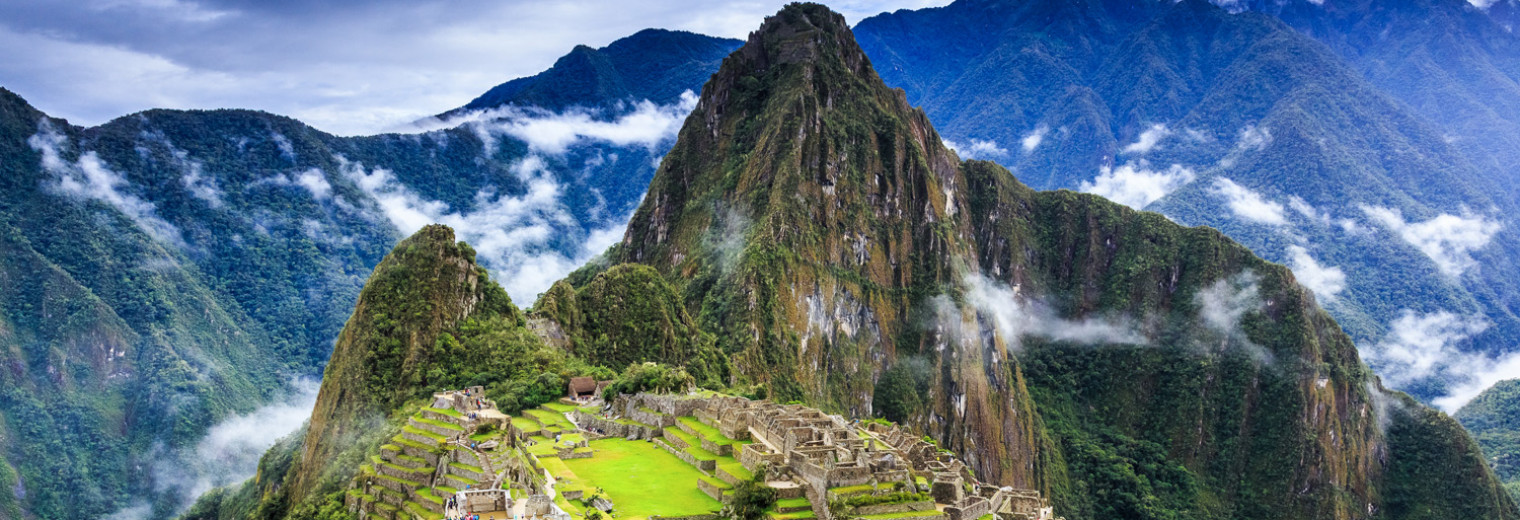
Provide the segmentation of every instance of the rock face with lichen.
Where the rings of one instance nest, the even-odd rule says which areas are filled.
[[[732,361],[731,384],[762,386],[773,400],[800,399],[853,417],[880,413],[907,421],[963,456],[982,480],[1042,490],[1067,518],[1326,518],[1419,517],[1387,494],[1430,477],[1407,471],[1440,450],[1439,465],[1471,472],[1453,484],[1467,500],[1432,499],[1428,511],[1478,512],[1492,518],[1515,518],[1515,509],[1461,438],[1442,448],[1391,441],[1379,421],[1397,424],[1410,418],[1377,405],[1388,400],[1346,336],[1283,266],[1267,263],[1211,228],[1183,228],[1156,214],[1137,212],[1094,196],[1030,190],[994,163],[961,160],[944,146],[925,116],[880,81],[840,16],[819,5],[794,4],[767,20],[709,81],[620,244],[607,254],[608,264],[647,264],[668,279],[697,323]],[[570,280],[583,288],[602,268],[588,267]]]

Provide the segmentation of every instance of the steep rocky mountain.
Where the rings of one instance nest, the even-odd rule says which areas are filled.
[[[1001,2],[962,0],[945,7],[885,14],[862,21],[856,29],[887,84],[904,88],[911,104],[921,105],[962,153],[996,161],[1039,190],[1065,188],[1101,194],[1137,208],[1160,211],[1179,223],[1214,226],[1266,258],[1293,266],[1392,384],[1431,400],[1463,378],[1460,369],[1422,368],[1400,360],[1401,328],[1436,321],[1462,323],[1445,348],[1455,356],[1489,356],[1508,352],[1520,337],[1517,297],[1514,197],[1492,157],[1473,151],[1507,149],[1503,144],[1468,144],[1452,137],[1485,125],[1488,118],[1436,118],[1433,107],[1453,108],[1444,114],[1499,113],[1498,109],[1458,109],[1443,96],[1499,105],[1509,96],[1473,90],[1481,79],[1452,79],[1439,58],[1447,28],[1463,41],[1464,55],[1509,56],[1508,44],[1465,11],[1446,9],[1444,2],[1260,3],[1291,23],[1249,9],[1235,14],[1204,1],[1160,2],[1051,1]],[[1411,24],[1390,47],[1372,36],[1385,18]],[[1308,9],[1319,9],[1320,27],[1289,25]],[[1484,66],[1472,73],[1502,75],[1503,65]],[[1497,122],[1494,139],[1509,139]]]
[[[273,447],[260,462],[258,476],[241,485],[204,495],[186,517],[195,519],[290,518],[348,518],[341,493],[367,456],[402,429],[402,425],[431,391],[481,385],[490,388],[490,397],[511,413],[561,397],[569,376],[592,375],[606,380],[612,372],[588,365],[557,347],[547,345],[528,328],[525,315],[477,261],[474,248],[457,240],[452,229],[441,225],[428,225],[401,243],[378,265],[362,291],[352,315],[336,343],[308,426]]]
[[[902,93],[885,87],[840,16],[818,5],[794,4],[766,21],[711,79],[607,265],[631,262],[654,267],[682,294],[688,311],[732,360],[736,385],[760,384],[774,400],[799,399],[854,416],[878,413],[909,421],[963,456],[983,479],[1047,491],[1067,518],[1327,518],[1515,517],[1517,512],[1456,422],[1382,388],[1361,362],[1351,341],[1286,268],[1262,260],[1213,229],[1181,227],[1154,213],[1141,213],[1087,194],[1032,191],[995,163],[960,160]],[[605,267],[594,265],[570,280],[583,286]]]

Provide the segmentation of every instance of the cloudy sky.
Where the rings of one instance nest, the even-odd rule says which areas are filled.
[[[641,29],[655,27],[741,38],[784,4],[786,0],[655,0],[632,2],[621,0],[376,0],[364,2],[313,0],[0,0],[0,45],[7,57],[0,61],[0,85],[16,92],[44,111],[77,124],[92,125],[147,108],[253,108],[293,116],[328,132],[363,135],[459,106],[498,83],[543,70],[578,43],[599,47]],[[853,22],[882,11],[947,4],[948,0],[849,0],[829,3]]]

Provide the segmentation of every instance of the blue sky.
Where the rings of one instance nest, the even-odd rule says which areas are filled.
[[[372,133],[461,105],[497,83],[543,70],[578,43],[598,47],[646,27],[677,29],[741,38],[786,1],[620,0],[378,0],[363,2],[324,0],[0,0],[0,46],[7,58],[0,61],[0,85],[16,92],[44,111],[77,124],[92,125],[147,108],[253,108],[293,116],[326,131],[347,135]],[[867,16],[896,9],[945,5],[949,0],[853,0],[829,4],[854,23]]]

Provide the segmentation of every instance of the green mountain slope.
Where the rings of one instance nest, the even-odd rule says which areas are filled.
[[[819,5],[792,5],[768,20],[711,80],[611,260],[651,265],[683,293],[689,311],[733,359],[738,383],[761,382],[776,400],[798,398],[856,416],[878,409],[872,398],[923,392],[914,399],[891,399],[892,411],[964,455],[978,475],[996,482],[1045,489],[1067,518],[1365,518],[1385,513],[1396,519],[1476,511],[1489,518],[1515,517],[1516,510],[1453,421],[1427,412],[1395,413],[1379,407],[1387,398],[1361,363],[1351,341],[1284,267],[1265,262],[1212,229],[1180,227],[1155,214],[1139,213],[1092,196],[1030,190],[991,162],[962,162],[942,146],[925,116],[881,83],[840,17]],[[1433,489],[1440,474],[1446,494],[1410,499],[1385,495],[1390,489]],[[882,377],[899,366],[909,377]]]
[[[442,225],[429,225],[401,243],[377,266],[336,344],[309,425],[270,450],[261,462],[258,476],[238,487],[206,495],[191,513],[191,518],[327,518],[330,512],[343,511],[341,493],[360,465],[384,440],[396,435],[420,399],[435,391],[483,384],[489,397],[513,412],[562,396],[568,377],[591,374],[606,378],[611,372],[595,369],[547,345],[528,329],[524,314],[476,262],[473,248],[455,240],[454,231]]]
[[[193,446],[211,423],[234,412],[248,411],[271,397],[284,383],[279,362],[263,329],[231,299],[216,291],[189,259],[157,236],[164,228],[141,225],[161,221],[128,196],[89,191],[83,201],[66,194],[68,181],[100,180],[97,157],[76,148],[83,135],[61,121],[48,119],[9,93],[0,91],[0,155],[9,158],[0,167],[0,330],[0,352],[6,367],[3,377],[4,456],[16,470],[15,505],[28,514],[43,517],[104,516],[131,498],[155,500],[156,461],[179,449]],[[62,173],[60,179],[37,164],[51,164]],[[160,507],[175,507],[172,497]]]
[[[1495,384],[1479,395],[1457,412],[1454,416],[1472,435],[1481,447],[1486,457],[1500,478],[1506,481],[1506,487],[1512,496],[1520,496],[1520,449],[1520,380],[1506,380]]]
[[[1364,348],[1397,341],[1393,328],[1399,318],[1453,314],[1485,325],[1452,345],[1458,352],[1495,355],[1510,351],[1520,328],[1512,303],[1520,288],[1515,279],[1514,202],[1504,178],[1452,136],[1451,127],[1421,110],[1392,85],[1408,77],[1443,79],[1440,71],[1410,70],[1375,77],[1330,39],[1357,37],[1339,24],[1308,30],[1251,10],[1233,15],[1207,2],[993,2],[963,0],[945,7],[885,14],[862,21],[856,29],[889,85],[905,87],[910,102],[921,105],[963,152],[1007,165],[1023,181],[1038,189],[1082,189],[1165,214],[1182,223],[1215,227],[1267,259],[1292,265],[1313,282],[1319,298]],[[1446,394],[1446,385],[1465,376],[1442,369],[1415,369],[1372,357],[1393,383],[1428,400]],[[1407,2],[1320,6],[1288,1],[1282,9],[1315,9],[1326,17],[1365,17],[1362,35],[1385,26],[1370,22],[1403,11],[1402,21],[1414,21]],[[1474,241],[1417,237],[1424,229],[1452,221],[1476,232]],[[1370,40],[1343,43],[1386,56],[1401,52]],[[1423,26],[1400,33],[1437,42],[1439,33]],[[1409,81],[1400,88],[1424,89]]]

